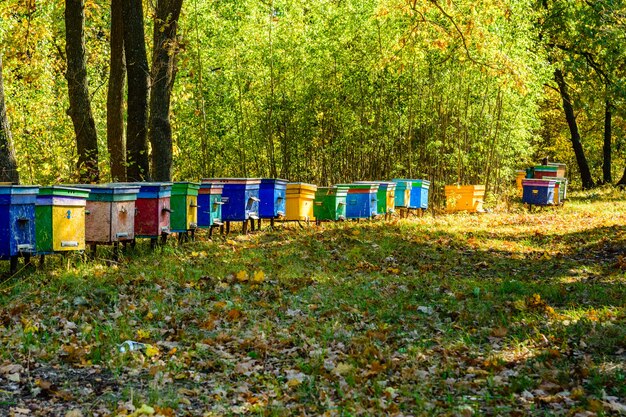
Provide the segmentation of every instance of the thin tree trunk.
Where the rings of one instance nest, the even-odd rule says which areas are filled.
[[[612,119],[612,106],[611,102],[607,98],[605,105],[604,133],[603,154],[603,181],[606,185],[612,183],[611,166],[612,164],[611,159],[612,125],[611,127]]]
[[[156,4],[156,12],[153,39],[152,84],[150,103],[149,134],[152,150],[152,168],[153,178],[158,181],[170,181],[172,176],[172,156],[173,150],[172,133],[169,115],[171,92],[175,76],[175,60],[177,53],[177,42],[176,38],[177,26],[183,0],[158,0]]]
[[[581,142],[573,107],[566,83],[565,82],[563,74],[560,69],[556,69],[554,74],[562,99],[564,112],[569,128],[571,136],[571,141],[581,176],[582,185],[583,189],[589,189],[595,187]]]
[[[123,98],[125,75],[124,40],[124,31],[122,7],[123,0],[112,0],[111,5],[110,72],[108,85],[107,106],[107,145],[110,156],[110,161],[111,177],[112,181],[126,181],[126,144],[124,138],[124,125]]]
[[[124,47],[127,75],[127,180],[132,181],[141,181],[149,178],[149,163],[147,134],[148,118],[149,70],[146,51],[144,32],[142,0],[123,0]]]
[[[19,183],[19,174],[17,170],[17,166],[12,138],[5,102],[2,72],[2,57],[0,54],[0,181],[5,182]]]
[[[72,119],[77,144],[78,158],[77,166],[79,173],[80,182],[97,182],[99,178],[97,136],[94,119],[92,113],[88,87],[86,65],[84,31],[84,0],[65,0],[65,21],[67,69],[66,78],[68,83],[69,107],[67,113]]]

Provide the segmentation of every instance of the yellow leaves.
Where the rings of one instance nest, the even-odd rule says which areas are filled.
[[[248,272],[243,269],[235,274],[235,280],[241,283],[246,282],[250,282],[255,284],[259,284],[265,281],[266,277],[265,273],[261,270],[258,270],[252,273],[251,277]]]
[[[237,281],[242,282],[247,282],[249,277],[248,276],[248,272],[244,270],[242,270],[238,272],[235,277]]]
[[[346,375],[350,373],[354,368],[353,366],[347,363],[343,362],[337,364],[333,371],[335,373],[338,375]]]
[[[154,415],[156,411],[155,410],[154,408],[149,406],[145,404],[142,405],[142,406],[129,415],[129,417],[134,417],[147,416]]]
[[[152,358],[157,356],[160,355],[160,350],[156,347],[152,345],[147,345],[146,348],[145,354],[148,358]]]
[[[25,317],[21,317],[20,320],[22,324],[24,333],[27,334],[31,333],[30,334],[36,333],[40,330],[39,329],[38,325],[31,319]]]
[[[265,274],[263,271],[259,270],[254,272],[252,281],[256,283],[260,283],[264,281],[265,279]]]
[[[142,329],[138,329],[136,332],[137,339],[140,341],[146,340],[150,338],[150,332],[147,330]]]

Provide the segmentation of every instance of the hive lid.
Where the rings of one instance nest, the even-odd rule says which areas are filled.
[[[556,183],[557,182],[553,179],[523,179],[522,181],[522,185],[548,187],[554,187]]]
[[[294,183],[288,183],[287,186],[287,192],[293,192],[298,190],[311,191],[315,192],[317,189],[317,185],[313,184],[298,182]]]
[[[391,189],[395,189],[397,185],[398,184],[392,181],[356,181],[353,183],[358,184],[373,184],[377,185],[381,188]]]
[[[536,171],[540,171],[555,172],[559,169],[558,168],[557,166],[549,165],[537,165],[539,166],[535,166],[534,169]]]
[[[204,178],[200,181],[203,183],[231,184],[238,184],[249,185],[260,184],[261,180],[258,178]]]
[[[261,178],[260,181],[261,184],[271,184],[282,185],[286,185],[289,181],[285,179],[275,178]]]
[[[173,195],[197,195],[200,187],[200,183],[189,182],[183,181],[185,182],[174,182],[171,189]]]
[[[322,197],[329,195],[345,196],[347,194],[348,188],[340,185],[339,186],[319,187],[317,188],[316,195]]]
[[[60,196],[65,197],[86,199],[89,195],[89,190],[75,187],[54,185],[52,186],[40,187],[38,195],[41,196]]]
[[[348,193],[353,193],[364,192],[362,193],[371,192],[377,192],[378,190],[379,185],[378,184],[366,183],[352,183],[350,184],[342,184],[340,185],[348,187]]]
[[[38,185],[13,185],[9,183],[2,183],[0,186],[0,194],[5,195],[27,195],[31,194],[35,195],[38,193],[39,187]]]
[[[116,183],[107,183],[103,184],[80,184],[72,185],[72,187],[84,189],[89,190],[91,194],[137,194],[140,190],[140,186],[136,185]]]
[[[222,190],[223,190],[224,184],[210,183],[204,183],[204,182],[200,184],[199,190],[199,194],[221,194]]]

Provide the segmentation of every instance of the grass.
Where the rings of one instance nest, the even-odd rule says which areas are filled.
[[[531,213],[521,210],[480,215],[454,214],[381,222],[339,223],[301,229],[290,226],[248,235],[165,247],[152,252],[142,244],[119,265],[100,259],[93,262],[52,260],[43,271],[27,272],[0,285],[0,415],[22,408],[60,415],[76,407],[86,415],[129,415],[144,403],[162,415],[418,415],[610,415],[620,412],[626,399],[626,285],[626,203],[616,191],[576,196],[562,208]],[[157,349],[122,354],[117,347],[125,340],[138,340]]]

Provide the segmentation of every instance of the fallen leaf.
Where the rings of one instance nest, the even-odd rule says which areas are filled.
[[[265,279],[265,274],[263,271],[259,270],[260,271],[255,271],[253,275],[253,282],[258,283],[260,283],[264,281]]]

